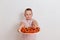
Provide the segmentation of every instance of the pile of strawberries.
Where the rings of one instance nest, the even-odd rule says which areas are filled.
[[[22,27],[21,30],[21,32],[26,33],[36,33],[40,31],[40,28],[38,27],[27,27],[29,28]]]

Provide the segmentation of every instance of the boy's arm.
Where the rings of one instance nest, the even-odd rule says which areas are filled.
[[[39,26],[37,21],[35,20],[34,19],[32,23],[34,27],[38,27]]]
[[[23,26],[24,28],[24,23],[22,22],[21,21],[18,29],[18,32],[20,32],[20,30]]]

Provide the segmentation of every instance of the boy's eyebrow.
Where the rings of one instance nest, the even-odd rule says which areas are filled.
[[[26,14],[26,13],[27,12],[23,13]],[[33,14],[32,11],[31,14]]]

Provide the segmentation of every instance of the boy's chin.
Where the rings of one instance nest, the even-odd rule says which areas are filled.
[[[32,19],[30,18],[26,19],[28,20]]]

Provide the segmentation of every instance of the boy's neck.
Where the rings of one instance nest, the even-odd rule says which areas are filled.
[[[25,19],[27,20],[31,20],[33,18],[29,19]]]

